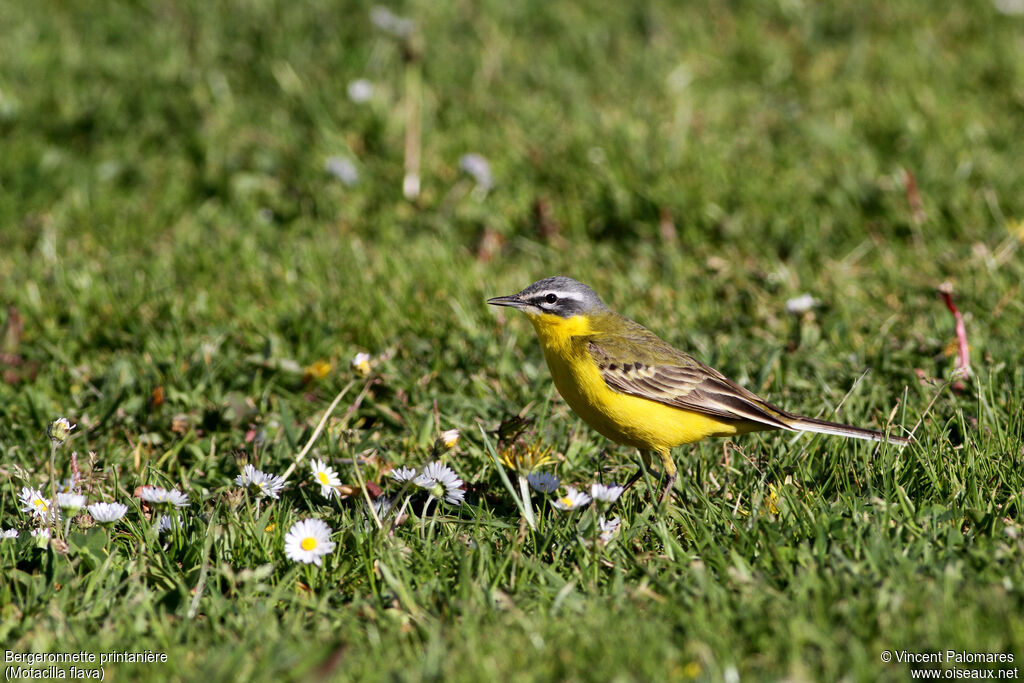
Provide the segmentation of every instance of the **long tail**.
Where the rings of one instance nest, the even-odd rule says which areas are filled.
[[[881,442],[886,442],[899,445],[911,444],[912,438],[889,435],[879,431],[794,415],[789,417],[786,421],[787,427],[795,431],[804,431]]]

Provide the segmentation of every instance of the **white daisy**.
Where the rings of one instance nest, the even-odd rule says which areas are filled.
[[[382,495],[372,501],[372,507],[377,519],[383,523],[389,523],[389,518],[394,508],[395,500]],[[374,528],[375,523],[372,519],[372,515],[366,509],[366,505],[364,501],[363,513],[364,517],[363,526],[364,531],[368,531]]]
[[[86,496],[79,494],[63,492],[57,493],[57,502],[60,507],[73,510],[84,508],[87,501]]]
[[[111,523],[120,520],[126,513],[129,508],[125,505],[120,503],[108,503],[98,502],[88,506],[87,510],[92,518],[97,522],[102,523]]]
[[[76,478],[73,473],[72,476],[66,479],[59,480],[57,487],[57,493],[71,493],[77,484]]]
[[[452,449],[457,445],[460,439],[460,433],[458,429],[450,429],[441,433],[439,440],[439,444],[442,445],[447,449]]]
[[[394,14],[390,9],[382,5],[377,5],[370,9],[370,21],[380,30],[395,37],[403,39],[408,37],[415,28],[414,20]]]
[[[36,537],[51,538],[51,530],[47,527],[42,528],[36,528],[31,530],[31,536]]]
[[[258,489],[261,495],[275,499],[279,499],[280,492],[287,481],[282,477],[275,475],[263,473],[265,478],[261,481],[254,481],[253,483]]]
[[[388,516],[393,508],[395,501],[388,497],[382,495],[372,501],[373,510],[377,513],[378,518],[382,520]]]
[[[0,539],[13,539],[18,537],[19,533],[17,529],[12,528],[0,530]]]
[[[250,464],[246,464],[243,469],[242,473],[236,477],[235,482],[238,486],[246,487],[250,486],[255,486],[258,490],[259,495],[266,496],[278,500],[280,491],[284,487],[286,480],[282,477],[262,472]]]
[[[166,489],[156,486],[142,486],[139,491],[139,497],[144,500],[157,505],[162,504],[168,504],[178,508],[188,507],[190,503],[187,495],[176,489]]]
[[[336,544],[330,540],[331,528],[321,520],[312,518],[298,522],[291,527],[285,538],[285,555],[294,562],[312,563],[321,566],[321,558],[334,550]]]
[[[182,523],[182,519],[180,515],[174,520],[168,515],[161,515],[155,525],[157,533],[160,534],[171,530],[175,524],[180,527]]]
[[[349,99],[356,103],[364,103],[370,100],[373,94],[374,88],[373,83],[366,79],[359,79],[349,82],[346,89]]]
[[[327,498],[338,495],[338,491],[335,487],[340,486],[341,482],[337,474],[333,468],[327,466],[325,462],[319,459],[316,459],[311,462],[311,468],[313,476],[316,481],[321,487],[321,494]]]
[[[541,493],[546,494],[552,493],[558,489],[560,485],[560,481],[557,476],[546,472],[530,472],[526,477],[529,484],[533,489]]]
[[[809,294],[803,294],[797,297],[786,300],[785,307],[788,313],[795,314],[800,314],[808,312],[819,305],[821,302]]]
[[[188,507],[190,504],[188,495],[176,489],[171,489],[167,491],[168,497],[168,502],[175,507],[180,508]]]
[[[326,161],[325,165],[326,171],[347,186],[352,186],[358,183],[359,179],[359,173],[357,168],[353,162],[347,158],[339,156],[331,156]]]
[[[431,497],[437,499],[443,499],[450,504],[459,505],[464,501],[465,493],[462,489],[463,482],[452,469],[437,461],[426,464],[423,472],[413,481],[416,485],[426,490]]]
[[[249,486],[252,482],[256,472],[260,472],[252,464],[245,464],[240,474],[236,476],[234,481],[237,486],[245,488]]]
[[[402,483],[413,480],[418,476],[418,472],[414,468],[403,467],[392,470],[389,475],[396,481]]]
[[[562,510],[571,511],[586,505],[590,502],[591,497],[585,493],[579,491],[573,487],[567,487],[566,495],[556,500],[552,503],[555,507]]]
[[[445,498],[443,499],[448,503],[454,505],[461,505],[465,500],[465,491],[461,487],[463,483],[461,479],[457,479],[458,483],[454,488],[446,484]]]
[[[602,543],[607,544],[618,530],[622,521],[617,517],[607,520],[603,517],[599,517],[598,523],[600,530],[599,538]]]
[[[453,474],[455,473],[438,461],[434,461],[425,466],[422,473],[418,474],[414,480],[414,484],[421,488],[427,489],[431,489],[439,483],[438,476],[443,474],[445,469]]]
[[[51,509],[50,502],[39,489],[27,487],[23,487],[19,497],[25,512],[29,512],[40,518],[48,518],[52,520],[59,519],[59,512],[55,509]]]
[[[608,486],[594,482],[591,487],[591,497],[595,500],[609,503],[613,503],[620,497],[624,490],[624,487],[615,485]]]
[[[489,163],[482,155],[475,153],[469,153],[462,156],[459,160],[459,168],[473,178],[477,185],[484,190],[489,190],[494,184],[493,177]]]

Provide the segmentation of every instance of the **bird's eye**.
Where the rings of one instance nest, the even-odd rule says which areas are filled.
[[[554,293],[550,293],[546,295],[545,300],[548,304],[554,304],[558,299],[558,298]]]

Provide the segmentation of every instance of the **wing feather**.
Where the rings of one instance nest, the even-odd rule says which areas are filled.
[[[606,384],[615,391],[729,421],[753,422],[780,429],[790,429],[788,413],[763,400],[711,368],[672,347],[639,325],[623,318],[618,319],[628,324],[624,334],[621,328],[614,334],[594,334],[587,338],[587,349],[597,365]]]

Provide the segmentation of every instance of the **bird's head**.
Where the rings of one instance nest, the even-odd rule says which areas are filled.
[[[550,315],[565,319],[606,311],[607,308],[595,292],[585,284],[564,276],[556,276],[539,280],[516,294],[491,298],[486,302],[491,305],[506,306],[523,311],[532,319]]]

